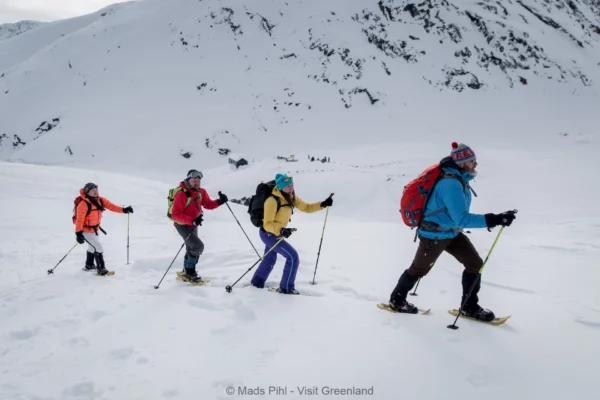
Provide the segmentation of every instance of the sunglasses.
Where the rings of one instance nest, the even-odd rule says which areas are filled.
[[[203,179],[203,174],[199,171],[191,171],[188,175],[188,179],[197,178]]]
[[[292,181],[292,178],[291,177],[287,177],[283,179],[283,182],[288,182]]]

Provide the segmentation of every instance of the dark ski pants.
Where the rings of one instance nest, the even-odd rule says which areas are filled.
[[[280,287],[286,290],[290,290],[295,289],[295,279],[299,264],[299,259],[297,251],[284,239],[268,254],[264,256],[255,273],[251,281],[252,285],[263,289],[265,283],[274,267],[276,263],[278,254],[282,255],[286,260],[284,269],[280,284]],[[276,243],[281,238],[260,228],[259,236],[265,245],[265,253],[271,249]]]
[[[186,247],[186,253],[184,259],[184,268],[194,268],[203,252],[204,248],[204,244],[203,243],[198,236],[198,231],[196,226],[182,225],[176,225],[176,230],[185,241]]]
[[[437,260],[444,251],[450,254],[465,267],[462,278],[463,290],[463,301],[473,282],[479,277],[479,271],[483,265],[483,261],[471,242],[465,234],[461,233],[454,238],[450,239],[430,239],[419,236],[419,245],[412,263],[408,269],[404,271],[391,295],[391,300],[395,300],[400,301],[406,299],[406,296],[413,287],[417,280],[427,275]],[[478,282],[469,299],[469,304],[477,304],[478,299],[477,295],[480,285],[480,279],[477,279]]]

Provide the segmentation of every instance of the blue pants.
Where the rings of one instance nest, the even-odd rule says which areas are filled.
[[[299,259],[298,254],[294,248],[284,239],[268,254],[264,256],[255,273],[251,281],[252,285],[260,288],[264,288],[265,283],[277,260],[277,254],[282,255],[286,260],[282,278],[280,283],[280,287],[286,290],[295,289],[295,279],[299,264]],[[281,238],[273,234],[260,229],[260,237],[265,245],[265,254]]]

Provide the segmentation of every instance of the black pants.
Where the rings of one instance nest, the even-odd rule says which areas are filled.
[[[197,259],[202,254],[204,249],[204,245],[198,236],[198,231],[196,226],[182,225],[177,225],[176,230],[185,241],[186,247],[186,258],[191,256]]]
[[[483,261],[471,242],[465,234],[461,233],[452,239],[448,239],[438,240],[419,237],[420,241],[418,248],[413,261],[408,271],[411,276],[418,279],[426,275],[431,269],[441,254],[445,251],[451,255],[464,266],[467,273],[474,275],[478,274],[480,269],[483,265]]]
[[[414,286],[418,279],[426,276],[442,253],[445,251],[450,254],[465,267],[462,278],[463,296],[463,303],[467,294],[474,283],[473,291],[468,299],[467,307],[474,308],[478,305],[478,295],[481,280],[479,275],[479,271],[483,265],[483,261],[467,236],[461,233],[452,239],[448,239],[438,240],[419,237],[420,242],[411,266],[403,273],[398,282],[391,295],[390,300],[401,302],[406,299],[407,294]]]

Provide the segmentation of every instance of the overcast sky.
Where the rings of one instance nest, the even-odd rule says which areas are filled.
[[[83,15],[96,11],[108,5],[120,2],[123,0],[0,0],[0,24],[16,22],[24,20],[51,21]]]

